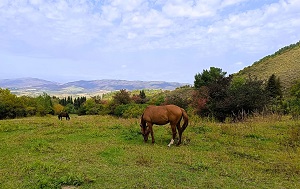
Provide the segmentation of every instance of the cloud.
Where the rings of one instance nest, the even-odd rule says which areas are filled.
[[[169,0],[166,4],[163,5],[162,9],[165,14],[171,17],[182,17],[193,18],[210,17],[215,15],[216,11],[213,7],[216,3],[216,1],[201,1],[183,0],[179,0],[173,1]]]
[[[300,10],[299,3],[295,1],[281,1],[278,3],[274,3],[263,7],[259,9],[250,10],[237,14],[233,14],[229,15],[221,21],[215,22],[208,27],[208,34],[221,43],[220,39],[222,39],[225,44],[226,42],[226,48],[231,49],[235,48],[246,51],[260,51],[264,50],[268,48],[270,44],[274,45],[274,40],[280,40],[279,36],[285,36],[287,31],[296,36],[296,33],[299,29],[300,23],[300,14],[297,13],[299,16],[295,16],[295,12],[291,9],[295,9],[295,6],[298,6],[297,10]],[[292,41],[295,39],[291,39],[288,41]]]
[[[97,1],[79,0],[70,1],[64,0],[59,1],[39,0],[20,1],[14,0],[2,0],[0,4],[0,37],[1,43],[0,50],[18,51],[18,46],[23,46],[26,51],[39,53],[60,54],[62,48],[68,55],[75,52],[98,51],[136,51],[149,49],[188,48],[193,47],[203,50],[211,51],[211,49],[217,50],[221,53],[235,49],[252,51],[266,49],[269,44],[274,45],[273,40],[279,40],[277,36],[283,36],[287,32],[291,42],[299,37],[300,17],[300,4],[298,0],[282,0],[272,4],[266,4],[260,7],[253,7],[250,0],[213,0],[209,1],[199,0],[134,0],[130,1],[116,0]],[[238,9],[243,4],[243,12],[228,11]]]
[[[248,1],[246,0],[224,0],[223,2],[222,0],[221,7],[225,7],[234,5],[239,4],[242,2]]]

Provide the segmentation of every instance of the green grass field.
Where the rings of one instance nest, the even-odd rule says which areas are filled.
[[[170,126],[159,127],[155,125],[154,129],[156,144],[144,143],[139,131],[139,119],[125,119],[106,116],[78,116],[72,115],[70,121],[59,121],[56,116],[34,117],[0,121],[0,188],[6,189],[29,188],[62,188],[66,189],[79,188],[232,188],[300,188],[300,121],[293,121],[287,117],[277,118],[279,117],[259,118],[241,123],[215,123],[207,122],[195,117],[190,119],[190,123],[183,135],[184,142],[181,146],[166,147],[171,137]]]

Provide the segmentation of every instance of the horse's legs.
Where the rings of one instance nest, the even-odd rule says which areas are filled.
[[[152,141],[152,145],[155,141],[154,137],[153,126],[152,128],[153,124],[148,122],[147,124],[148,128],[150,130]]]
[[[169,148],[173,143],[174,145],[174,139],[171,139],[170,143],[168,145]]]
[[[182,144],[181,143],[182,131],[181,133],[180,121],[179,121],[176,126],[179,134],[179,140],[177,144],[178,145]]]
[[[179,137],[179,139],[177,145],[180,145],[181,143],[181,139],[182,133],[180,125],[181,118],[177,123],[176,126],[178,131]]]
[[[172,138],[169,144],[168,143],[168,147],[169,147],[173,144],[177,133],[176,130],[176,126],[173,124],[171,124],[172,134]]]

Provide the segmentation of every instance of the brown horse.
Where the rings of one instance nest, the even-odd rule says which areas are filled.
[[[62,120],[62,117],[66,117],[66,120],[70,120],[70,117],[68,113],[66,112],[60,112],[58,115],[58,119],[61,120]]]
[[[140,124],[141,128],[141,132],[144,138],[144,141],[147,142],[149,134],[150,133],[151,133],[152,141],[153,144],[155,141],[153,131],[153,127],[152,129],[153,124],[160,125],[164,125],[168,123],[170,123],[172,131],[172,138],[169,144],[168,143],[169,148],[174,142],[177,133],[176,129],[176,127],[179,133],[179,140],[177,144],[178,145],[182,144],[181,143],[181,139],[183,131],[185,130],[188,125],[188,116],[185,110],[175,105],[171,105],[157,106],[149,105],[144,111],[144,112],[141,117],[141,122]],[[180,124],[181,120],[183,118],[184,122],[181,128]]]

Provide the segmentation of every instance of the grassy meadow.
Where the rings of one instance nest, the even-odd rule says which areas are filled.
[[[195,117],[190,118],[190,123],[183,135],[183,143],[180,147],[175,146],[167,147],[171,137],[171,131],[169,126],[155,126],[154,131],[156,142],[153,146],[150,142],[144,143],[139,131],[139,119],[125,119],[107,116],[80,116],[72,115],[70,121],[59,121],[56,116],[35,117],[7,120],[0,120],[0,188],[6,189],[29,188],[61,188],[65,189],[84,188],[235,188],[300,188],[300,121],[292,120],[288,117],[279,117],[257,118],[240,123],[214,123],[205,121]]]

